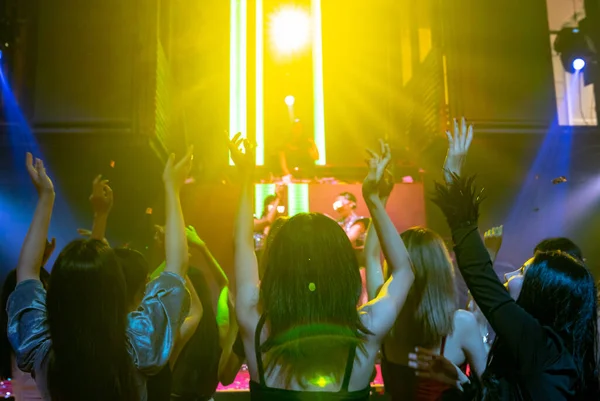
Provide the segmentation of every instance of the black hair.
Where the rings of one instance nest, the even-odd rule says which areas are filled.
[[[123,272],[115,252],[104,242],[96,240],[75,240],[66,246],[57,258],[52,270],[46,299],[48,322],[52,343],[47,374],[49,392],[53,401],[73,401],[134,400],[139,398],[139,392],[135,378],[136,372],[132,358],[127,349],[126,329],[129,306],[126,301],[126,286]]]
[[[357,199],[355,195],[349,192],[342,192],[337,196],[345,198],[347,200],[355,203],[355,204],[357,203]]]
[[[266,254],[276,235],[281,228],[290,218],[286,216],[280,216],[275,220],[269,229],[268,235],[265,240],[265,244],[262,251],[262,255]],[[265,267],[264,258],[261,259],[259,266],[259,277],[261,280],[264,275]]]
[[[143,255],[139,252],[135,250],[127,248],[118,248],[114,250],[116,255],[119,259],[120,264],[122,268],[126,286],[126,297],[128,305],[132,305],[136,298],[136,295],[143,291],[147,281],[150,271],[148,263]]]
[[[265,270],[261,285],[261,303],[269,326],[269,336],[259,349],[266,356],[266,367],[270,372],[276,367],[281,367],[280,376],[282,381],[288,384],[294,379],[302,383],[320,373],[340,378],[351,347],[359,347],[363,352],[366,335],[371,334],[361,321],[357,309],[362,287],[358,263],[353,247],[343,229],[333,219],[317,213],[301,213],[290,218],[278,231],[264,256]]]
[[[565,237],[555,237],[553,238],[547,238],[543,240],[536,245],[534,249],[534,253],[539,252],[562,251],[581,261],[584,260],[581,249],[571,240]]]
[[[598,364],[597,289],[591,273],[583,263],[565,252],[553,251],[549,252],[537,252],[523,279],[523,286],[516,303],[544,326],[551,328],[562,340],[573,359],[578,375],[575,385],[576,399],[588,400],[597,399],[599,390]],[[497,396],[498,381],[492,374],[484,378],[490,400]],[[495,357],[502,358],[501,354]],[[501,336],[497,341],[502,341]],[[490,354],[495,354],[493,349]]]
[[[268,206],[272,203],[277,199],[277,196],[273,194],[265,197],[263,201],[263,209],[262,213],[261,218],[264,217],[268,214],[269,210],[268,211]]]

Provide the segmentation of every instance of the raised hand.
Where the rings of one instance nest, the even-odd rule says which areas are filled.
[[[184,184],[190,173],[193,157],[193,146],[189,146],[185,156],[177,162],[175,162],[175,155],[171,154],[168,159],[163,174],[163,180],[166,187],[179,191]]]
[[[380,190],[380,186],[387,168],[391,160],[391,152],[388,144],[380,140],[380,154],[370,150],[367,151],[371,157],[366,161],[369,167],[369,171],[367,176],[363,182],[362,189],[363,195],[366,199],[373,196],[379,196]]]
[[[242,173],[249,173],[253,171],[255,166],[255,146],[247,139],[241,137],[241,133],[238,133],[229,141],[228,145],[233,162]]]
[[[494,260],[498,253],[502,245],[503,239],[503,225],[491,228],[484,233],[484,243],[487,250],[493,260]]]
[[[43,255],[42,262],[42,266],[44,266],[49,259],[53,253],[56,247],[56,239],[52,237],[51,241],[46,240],[46,244]]]
[[[450,158],[464,158],[467,154],[473,138],[473,125],[468,125],[464,117],[463,117],[459,123],[455,118],[454,120],[452,133],[451,131],[445,131],[448,139],[448,149],[447,156]]]
[[[54,190],[52,180],[48,176],[45,169],[44,164],[42,160],[37,158],[36,157],[35,162],[31,153],[27,152],[26,155],[26,167],[30,177],[37,191],[39,196],[46,194],[54,194]]]
[[[113,192],[108,184],[109,180],[103,179],[101,175],[98,175],[94,180],[92,186],[92,193],[89,198],[91,204],[95,214],[108,214],[112,208],[113,204]]]
[[[188,243],[189,244],[193,246],[200,247],[204,246],[205,242],[200,238],[196,231],[194,227],[190,225],[186,227],[186,236]]]
[[[473,138],[473,129],[472,125],[468,125],[463,117],[459,123],[454,118],[453,131],[447,131],[446,133],[448,140],[448,149],[446,159],[444,165],[444,171],[447,184],[450,184],[452,180],[452,174],[460,175],[465,160]]]
[[[393,189],[395,184],[394,177],[389,169],[385,171],[383,178],[380,182],[379,187],[379,195],[381,199],[387,199],[390,195]]]

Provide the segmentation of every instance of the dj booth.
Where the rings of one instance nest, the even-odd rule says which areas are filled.
[[[187,186],[183,194],[183,205],[186,224],[194,226],[199,234],[205,241],[218,261],[228,274],[232,273],[233,253],[233,223],[239,198],[239,186],[231,184],[222,184]],[[296,183],[287,186],[284,203],[286,207],[285,214],[292,215],[301,212],[319,212],[337,218],[332,204],[340,193],[347,192],[354,194],[357,199],[356,214],[369,218],[369,213],[361,194],[361,184],[330,184]],[[402,183],[396,184],[388,202],[387,211],[399,232],[411,227],[426,224],[424,191],[423,184],[418,182],[408,184]],[[275,193],[275,184],[256,184],[255,211],[260,214],[264,197]],[[193,254],[192,264],[204,262]]]

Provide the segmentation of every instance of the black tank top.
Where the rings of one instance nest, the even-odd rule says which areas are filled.
[[[353,391],[348,391],[349,384],[352,372],[356,351],[356,346],[351,347],[345,369],[343,383],[339,392],[303,391],[291,390],[267,387],[265,379],[264,369],[260,347],[260,336],[264,325],[266,321],[266,316],[262,315],[255,331],[255,351],[260,383],[250,381],[251,401],[302,401],[306,400],[315,401],[365,401],[369,400],[370,394],[370,385],[363,390]]]
[[[213,310],[210,288],[202,272],[190,267],[188,275],[197,293],[203,307],[203,315],[196,330],[181,352],[173,369],[171,394],[173,399],[190,400],[198,400],[211,399],[219,383],[218,369],[222,351],[219,342],[219,332],[215,314]]]
[[[382,345],[382,360],[381,365],[385,388],[386,393],[389,394],[392,401],[400,401],[404,400],[417,401],[437,401],[441,400],[445,392],[453,388],[452,387],[432,379],[420,378],[415,375],[415,370],[407,366],[390,362],[387,358],[385,353],[385,349]],[[440,355],[444,355],[446,340],[445,335],[442,340]]]

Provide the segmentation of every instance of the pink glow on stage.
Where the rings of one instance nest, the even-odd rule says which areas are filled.
[[[244,391],[248,391],[249,389],[250,376],[246,366],[244,365],[236,377],[234,381],[231,385],[227,386],[219,385],[217,391],[232,392]],[[383,382],[380,365],[376,365],[376,376],[374,380],[371,384],[374,389],[381,388],[383,387]]]

